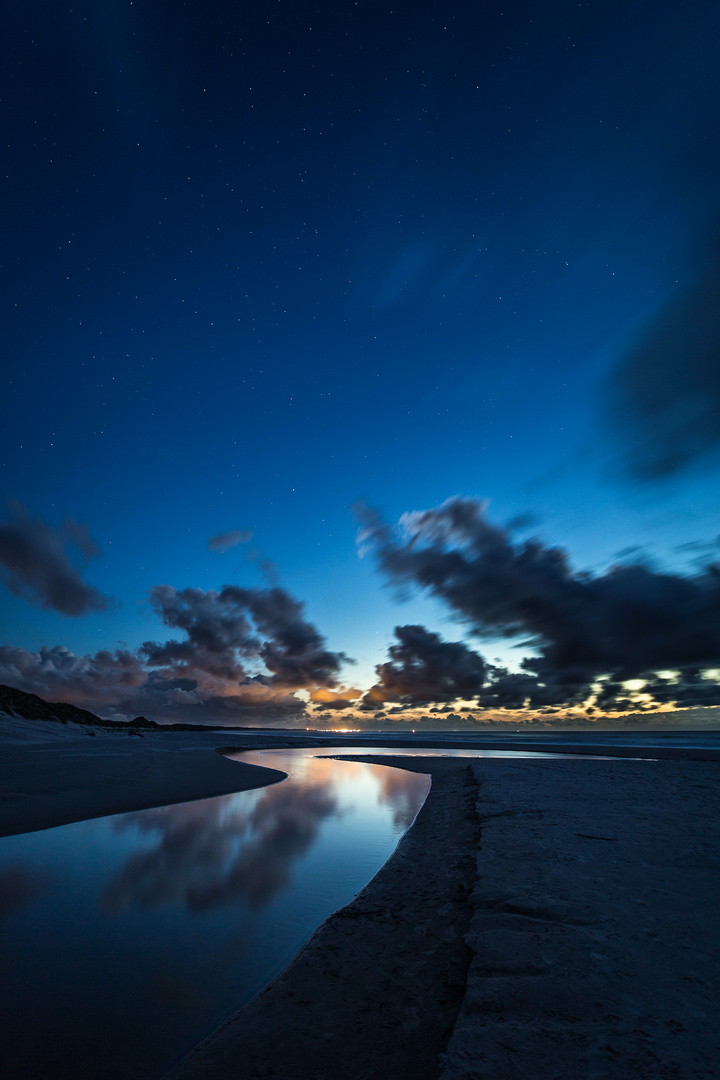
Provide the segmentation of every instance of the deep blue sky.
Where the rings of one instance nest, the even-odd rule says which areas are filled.
[[[566,550],[573,571],[603,576],[618,559],[643,567],[650,590],[712,558],[718,524],[717,445],[720,429],[717,295],[720,86],[717,57],[720,6],[714,0],[532,3],[227,2],[147,0],[40,1],[6,5],[1,29],[3,145],[2,335],[7,379],[2,406],[2,493],[9,502],[0,543],[7,588],[1,594],[3,681],[110,713],[211,719],[217,694],[236,699],[231,719],[293,716],[296,688],[370,687],[397,625],[416,624],[515,668],[557,638],[536,615],[507,623],[464,608],[417,572],[390,570],[377,544],[358,558],[353,503],[364,500],[390,522],[453,498],[490,500],[484,516],[497,527],[524,518],[508,542],[516,553],[528,537]],[[593,660],[592,677],[633,678],[663,670],[720,668],[720,606],[708,578],[692,578],[708,628],[704,642],[674,656],[668,645],[621,670],[616,659]],[[397,658],[378,700],[391,706],[476,700],[444,689],[424,698],[405,685],[428,659],[418,652]],[[272,626],[256,620],[273,587],[304,603],[302,647],[284,638],[276,593]],[[122,692],[90,657],[121,643],[137,659]],[[257,644],[197,629],[200,600],[209,622],[244,610]],[[218,602],[186,593],[182,618],[149,589],[220,590],[226,583],[251,592]],[[281,642],[284,664],[306,650],[296,679],[263,661],[261,642]],[[134,650],[185,633],[186,647],[162,660]],[[252,539],[224,551],[207,549],[212,535],[252,530]],[[244,709],[239,681],[258,675],[265,697]],[[75,572],[88,592],[75,603],[61,590]],[[316,661],[322,649],[356,658],[356,667]],[[40,651],[57,645],[81,659],[49,661]],[[79,539],[64,517],[86,524],[96,548]],[[386,585],[402,578],[409,594],[403,605]],[[580,705],[563,689],[545,707]],[[524,649],[497,643],[511,629]],[[441,542],[453,550],[468,540],[455,534]],[[694,691],[680,703],[706,704]],[[530,716],[544,704],[530,694]]]

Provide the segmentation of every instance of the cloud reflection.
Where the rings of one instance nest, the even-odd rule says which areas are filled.
[[[405,830],[410,826],[425,800],[427,789],[427,782],[424,775],[400,769],[383,766],[378,766],[380,789],[379,795],[380,801],[392,809],[394,827]]]
[[[248,811],[236,809],[234,795],[124,815],[115,826],[120,830],[136,828],[142,832],[158,834],[155,847],[133,854],[103,894],[103,906],[110,910],[122,910],[134,904],[147,907],[170,903],[181,904],[192,912],[242,903],[259,908],[292,882],[292,865],[314,842],[322,820],[333,812],[338,802],[333,794],[318,784],[297,785],[287,781],[266,789]]]

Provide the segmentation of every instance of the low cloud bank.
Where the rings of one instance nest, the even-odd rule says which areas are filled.
[[[476,636],[518,638],[539,654],[522,660],[520,673],[489,665],[477,654],[474,662],[463,644],[455,643],[453,649],[420,627],[396,629],[400,644],[390,648],[391,661],[378,667],[379,683],[368,696],[376,701],[415,702],[416,694],[427,693],[427,700],[446,701],[460,670],[468,673],[467,691],[473,678],[484,678],[475,698],[479,707],[490,709],[551,709],[583,706],[589,711],[618,711],[673,703],[681,707],[720,704],[720,567],[711,563],[693,577],[658,573],[641,564],[617,566],[598,576],[573,570],[566,552],[535,539],[516,542],[511,530],[489,522],[484,504],[476,500],[455,498],[434,509],[406,514],[394,530],[367,508],[358,509],[363,525],[359,543],[374,554],[381,572],[397,587],[419,589],[441,600]],[[638,690],[648,698],[637,700]]]
[[[340,684],[346,654],[329,650],[319,630],[304,616],[304,605],[279,585],[245,588],[229,584],[217,591],[159,585],[149,591],[149,604],[169,634],[164,640],[147,640],[137,649],[102,650],[79,657],[63,646],[36,651],[0,646],[0,682],[50,699],[67,701],[106,715],[124,717],[140,714],[159,720],[225,724],[307,723],[336,715],[338,723],[384,725],[397,717],[414,721],[453,718],[459,723],[489,722],[487,714],[529,722],[562,721],[568,711],[591,718],[622,713],[720,705],[720,566],[708,560],[695,575],[660,574],[642,562],[624,563],[597,575],[573,569],[566,551],[537,539],[517,540],[515,527],[490,522],[483,502],[456,497],[433,509],[405,514],[393,528],[366,507],[358,509],[363,525],[359,543],[374,555],[381,573],[400,591],[419,590],[436,598],[479,639],[516,638],[528,653],[517,672],[491,663],[465,642],[450,642],[421,625],[398,625],[386,661],[377,665],[375,682],[366,692]],[[65,548],[72,544],[85,560],[98,554],[87,528],[67,519],[60,533],[15,507],[13,520],[0,526],[0,565],[5,566],[9,587],[70,615],[104,606],[108,601],[81,580],[79,569],[70,564]]]

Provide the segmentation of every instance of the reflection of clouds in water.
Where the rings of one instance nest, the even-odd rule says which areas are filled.
[[[380,790],[379,797],[381,802],[390,806],[393,811],[393,822],[396,827],[408,829],[422,805],[428,790],[428,776],[400,769],[383,766],[376,766],[379,776]]]
[[[299,786],[287,781],[268,788],[246,814],[231,810],[233,796],[125,815],[116,826],[121,829],[131,827],[160,834],[155,848],[132,855],[104,894],[104,905],[114,911],[136,903],[144,907],[170,902],[182,903],[193,912],[240,902],[262,907],[278,890],[290,885],[292,862],[312,846],[322,820],[334,811],[337,800],[318,785]]]
[[[12,915],[31,902],[48,888],[50,880],[49,875],[39,873],[31,870],[21,865],[13,865],[0,870],[0,925],[4,924]]]
[[[159,834],[158,844],[153,848],[133,854],[104,894],[104,904],[113,910],[126,908],[135,902],[144,907],[170,902],[185,902],[191,907],[190,898],[204,881],[222,875],[226,864],[232,857],[237,842],[247,830],[247,820],[243,814],[232,811],[233,795],[206,800],[169,806],[123,815],[114,825],[117,832],[135,828],[141,832]]]
[[[336,798],[319,786],[299,788],[286,781],[286,785],[269,788],[265,797],[258,802],[249,819],[255,835],[241,850],[224,882],[211,882],[203,893],[199,907],[210,907],[236,899],[242,899],[254,906],[260,906],[266,903],[276,891],[290,884],[292,863],[311,846],[316,837],[321,821],[336,809]]]
[[[291,770],[293,779],[301,775],[307,781],[336,790],[341,803],[345,789],[353,788],[357,791],[362,787],[371,792],[373,800],[377,797],[379,803],[389,806],[393,813],[393,824],[395,828],[404,830],[410,826],[423,803],[429,789],[429,779],[427,775],[383,765],[371,765],[346,759],[339,750],[338,757],[329,753],[301,758],[298,754],[287,761],[280,761],[267,755],[262,758],[257,754],[257,763],[272,767]]]

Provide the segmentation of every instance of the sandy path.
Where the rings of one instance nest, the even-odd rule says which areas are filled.
[[[329,919],[278,979],[170,1074],[166,1080],[305,1080],[391,1080],[407,1077],[471,1080],[715,1080],[720,1069],[717,987],[720,934],[720,796],[716,763],[684,761],[558,760],[477,760],[469,769],[477,784],[470,805],[467,763],[456,760],[383,758],[378,761],[434,773],[432,794],[396,854],[352,904]],[[478,876],[468,896],[473,863]],[[473,805],[482,830],[479,844]]]

